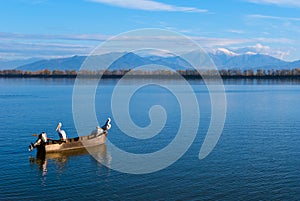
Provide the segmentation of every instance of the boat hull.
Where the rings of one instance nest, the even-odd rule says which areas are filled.
[[[67,139],[65,143],[59,140],[50,140],[43,146],[37,146],[38,150],[43,152],[50,153],[58,152],[67,151],[97,146],[105,143],[107,135],[107,133],[103,133],[99,135],[92,135],[79,137]]]

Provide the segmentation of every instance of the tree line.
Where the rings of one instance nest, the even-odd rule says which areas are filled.
[[[90,70],[82,70],[78,71],[74,70],[52,70],[44,69],[46,70],[28,71],[18,70],[14,69],[10,70],[0,70],[0,77],[28,77],[51,78],[74,78],[79,75],[89,77],[97,77],[101,76],[111,78],[117,77],[116,78],[124,76],[126,74],[130,76],[175,76],[177,73],[185,77],[197,78],[201,78],[201,76],[212,77],[219,75],[224,78],[269,78],[292,77],[300,77],[300,71],[299,67],[294,69],[284,69],[280,70],[268,69],[269,70],[261,69],[251,69],[247,70],[235,69],[211,70],[201,70],[200,72],[195,70],[179,70],[175,71],[167,70],[154,70],[150,71],[138,70],[100,70],[96,71]]]

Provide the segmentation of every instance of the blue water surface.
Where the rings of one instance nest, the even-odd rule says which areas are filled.
[[[227,101],[227,114],[225,126],[219,142],[211,154],[203,160],[199,160],[198,154],[209,125],[211,114],[210,98],[206,87],[199,79],[190,81],[199,103],[201,115],[198,132],[195,141],[183,157],[167,168],[153,173],[136,175],[118,172],[102,165],[101,160],[109,161],[115,159],[110,156],[110,150],[105,145],[96,153],[96,158],[87,153],[74,153],[67,155],[52,156],[41,162],[36,157],[36,152],[27,152],[28,145],[36,139],[31,135],[44,131],[52,138],[58,138],[55,128],[58,122],[63,122],[63,128],[67,133],[69,137],[75,137],[82,134],[77,133],[73,120],[72,107],[73,79],[11,79],[0,78],[0,200],[300,200],[300,194],[300,128],[300,84],[290,81],[254,80],[233,80],[225,81],[225,85]],[[138,126],[145,127],[150,123],[148,112],[152,105],[160,105],[164,107],[168,117],[166,124],[161,133],[151,139],[141,140],[130,137],[123,133],[114,122],[110,106],[111,94],[117,81],[108,79],[102,81],[95,97],[97,115],[101,125],[108,116],[112,117],[112,127],[108,136],[109,140],[121,149],[137,154],[150,153],[158,151],[168,145],[176,135],[180,120],[180,105],[175,97],[166,89],[156,86],[143,87],[133,96],[129,106],[132,119]],[[171,82],[176,85],[176,80]],[[42,170],[46,167],[47,172]]]

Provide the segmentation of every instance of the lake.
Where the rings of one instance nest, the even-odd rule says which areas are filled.
[[[146,174],[126,174],[109,168],[101,163],[109,164],[115,160],[109,146],[102,145],[91,154],[82,151],[50,156],[44,162],[37,159],[35,151],[29,153],[28,145],[36,139],[31,135],[45,131],[50,138],[58,138],[55,128],[58,122],[63,122],[63,128],[69,137],[78,136],[73,120],[72,99],[74,80],[70,79],[10,79],[0,78],[0,125],[1,129],[0,142],[0,200],[190,200],[299,200],[300,196],[300,103],[300,85],[298,81],[280,80],[225,80],[225,86],[227,101],[227,111],[226,120],[222,134],[214,150],[204,160],[199,160],[198,155],[210,122],[211,113],[209,96],[206,86],[199,80],[189,80],[198,101],[201,113],[199,127],[195,140],[181,158],[162,170]],[[180,123],[180,107],[175,97],[166,89],[153,85],[141,88],[133,97],[129,105],[132,121],[143,128],[150,123],[148,112],[152,105],[160,105],[165,108],[167,119],[165,126],[159,134],[152,138],[141,140],[130,137],[124,134],[114,121],[110,105],[111,94],[118,80],[108,79],[101,82],[94,102],[99,124],[103,124],[108,116],[112,117],[112,126],[107,138],[119,148],[135,154],[151,153],[160,150],[169,144],[175,137]],[[194,118],[185,120],[192,123]],[[176,85],[176,80],[168,81]]]

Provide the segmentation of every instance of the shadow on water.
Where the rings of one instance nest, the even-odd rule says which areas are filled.
[[[36,156],[36,157],[30,156],[29,161],[31,166],[37,166],[39,171],[41,172],[42,176],[46,176],[48,169],[48,165],[50,161],[55,163],[53,164],[55,164],[59,174],[61,174],[65,171],[65,167],[68,161],[75,157],[79,156],[90,155],[91,158],[98,163],[109,165],[111,160],[111,156],[108,154],[107,149],[105,144],[104,144],[94,147],[77,149],[77,150],[62,151],[62,152],[47,153],[43,150],[37,151]]]

